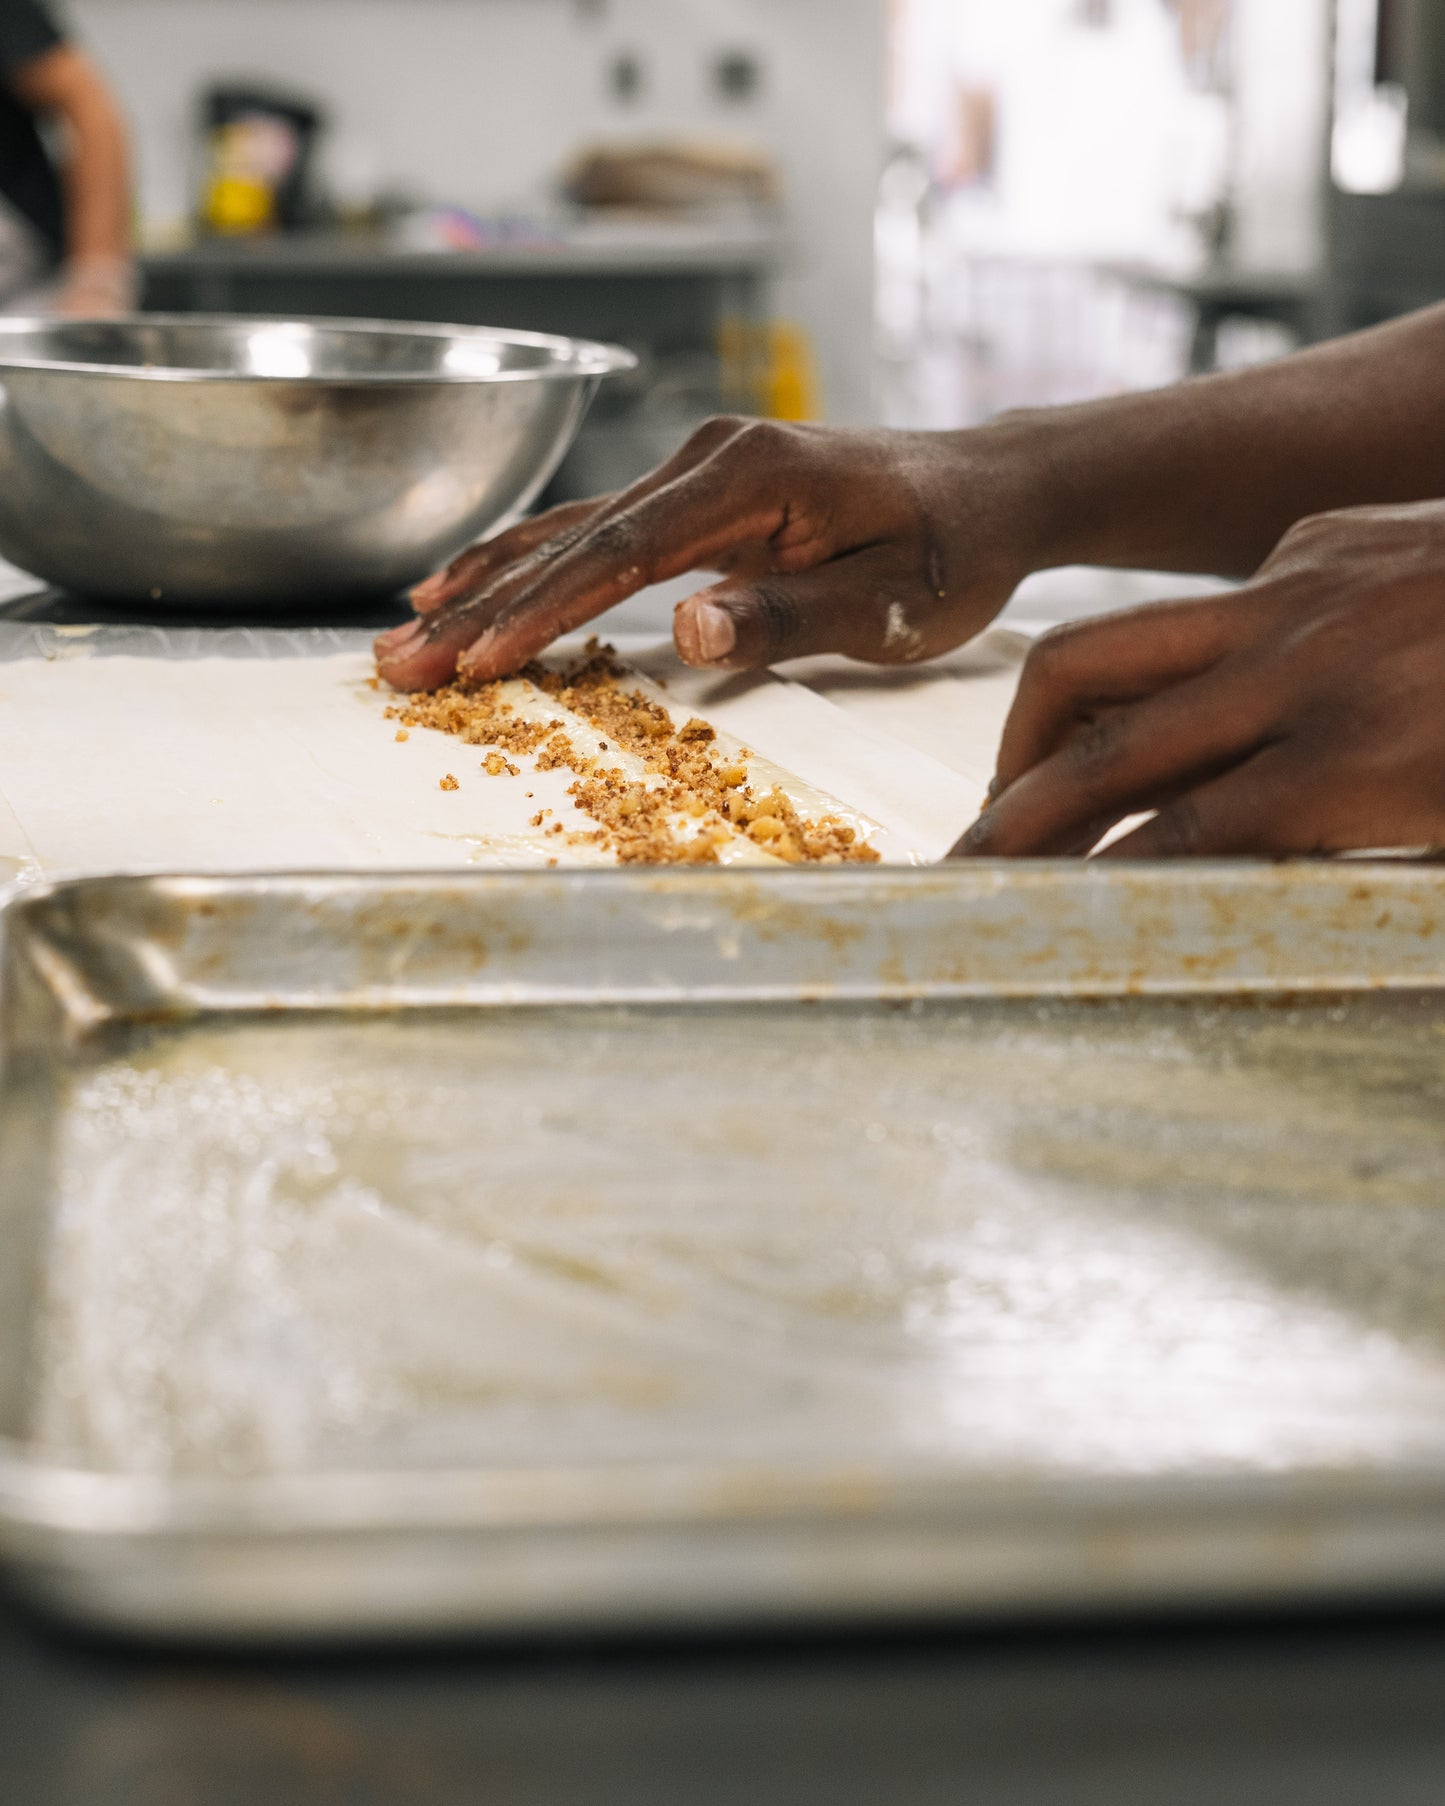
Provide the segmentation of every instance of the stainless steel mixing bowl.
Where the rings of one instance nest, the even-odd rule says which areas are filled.
[[[226,606],[348,600],[397,592],[534,500],[570,444],[601,378],[635,364],[626,351],[596,344],[494,329],[348,321],[152,315],[86,323],[0,318],[0,555],[54,584],[98,600]]]

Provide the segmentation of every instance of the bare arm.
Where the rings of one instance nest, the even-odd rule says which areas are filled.
[[[1245,576],[1255,571],[1296,521],[1337,508],[1445,498],[1445,305],[1247,371],[1193,380],[1166,389],[1069,408],[1013,416],[1036,448],[1046,509],[1045,563],[1082,563]]]
[[[101,73],[81,50],[63,44],[12,72],[9,82],[20,99],[35,112],[62,121],[68,140],[62,175],[67,201],[67,230],[62,307],[65,311],[87,312],[129,307],[134,301],[130,149],[127,129],[116,100]]]

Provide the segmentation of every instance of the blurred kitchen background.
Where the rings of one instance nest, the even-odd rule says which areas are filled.
[[[1445,294],[1445,5],[1439,0],[69,0],[62,14],[117,87],[135,134],[146,306],[491,322],[626,341],[643,355],[638,377],[605,398],[553,489],[552,498],[615,487],[651,466],[718,407],[853,424],[953,427],[1015,405],[1069,400],[1259,360]]]

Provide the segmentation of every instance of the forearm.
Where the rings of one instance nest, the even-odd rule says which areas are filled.
[[[118,112],[106,93],[99,91],[78,100],[65,116],[69,139],[63,174],[67,205],[67,262],[128,261],[132,254],[130,160],[127,132]]]
[[[1309,515],[1348,506],[1445,498],[1445,305],[1248,371],[1197,379],[1165,389],[1066,408],[1010,414],[988,428],[1029,467],[1039,516],[1038,567],[1077,563],[1246,575],[1255,570],[1291,525]]]

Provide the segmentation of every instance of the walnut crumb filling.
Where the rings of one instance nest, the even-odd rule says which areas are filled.
[[[490,750],[482,764],[489,775],[521,775],[505,754],[532,756],[539,770],[568,769],[577,776],[568,793],[599,826],[593,832],[569,831],[555,821],[545,833],[566,836],[564,844],[601,846],[623,863],[717,864],[720,848],[739,832],[771,856],[787,863],[876,863],[881,856],[847,824],[831,816],[810,819],[776,786],[763,795],[750,783],[746,765],[718,751],[714,729],[697,717],[676,729],[667,711],[639,690],[624,688],[625,673],[612,649],[591,640],[578,663],[558,672],[532,662],[518,674],[600,733],[603,753],[616,748],[639,759],[649,775],[641,781],[575,747],[570,737],[555,724],[523,721],[503,695],[503,680],[473,685],[459,682],[431,694],[410,696],[388,707],[387,716],[407,730],[426,726]],[[447,778],[442,788],[457,788],[456,779]]]

